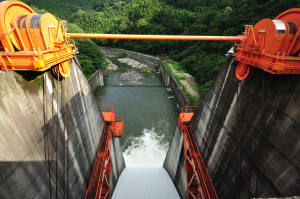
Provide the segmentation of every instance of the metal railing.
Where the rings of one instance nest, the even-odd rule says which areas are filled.
[[[100,110],[103,112],[114,112],[114,107],[113,106],[105,105],[99,105]]]
[[[124,116],[116,116],[116,122],[123,122],[124,124]]]
[[[194,113],[198,106],[184,106],[182,107],[181,108],[181,113]]]
[[[97,156],[96,161],[91,177],[85,199],[94,198],[100,198],[101,196],[101,190],[103,185],[103,181],[102,181],[104,173],[104,169],[106,169],[107,161],[110,161],[110,148],[111,134],[110,125],[105,125],[104,129],[103,134]],[[108,193],[109,191],[109,182],[108,184]]]
[[[200,191],[200,192],[195,193],[200,195],[204,199],[218,199],[218,197],[216,193],[213,185],[210,178],[205,165],[202,158],[198,148],[196,142],[192,133],[192,128],[190,123],[189,125],[185,125],[184,130],[184,138],[186,139],[184,142],[185,148],[186,164],[191,161],[194,162],[194,165],[191,165],[193,168],[195,176],[196,176]],[[189,185],[192,183],[191,182],[187,182],[189,189]],[[190,194],[188,189],[188,196]],[[188,149],[189,151],[189,157],[188,156]],[[190,157],[190,160],[186,159]]]

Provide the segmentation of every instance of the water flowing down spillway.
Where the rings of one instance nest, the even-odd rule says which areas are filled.
[[[169,144],[176,127],[179,112],[179,108],[173,95],[164,85],[159,73],[155,72],[154,73],[142,72],[137,69],[132,68],[126,64],[120,63],[116,57],[110,57],[113,63],[117,65],[118,69],[112,72],[110,76],[105,80],[105,86],[97,88],[94,93],[99,105],[109,105],[114,106],[116,115],[123,115],[125,124],[122,138],[120,140],[125,161],[126,167],[120,177],[112,198],[116,199],[155,198],[180,198],[172,181],[166,171],[162,166],[168,149]],[[138,81],[143,83],[139,85],[128,85],[128,81],[122,81],[119,76],[123,73],[132,72],[134,71],[142,74],[144,79]]]

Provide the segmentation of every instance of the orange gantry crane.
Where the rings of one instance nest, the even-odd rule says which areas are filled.
[[[181,112],[178,119],[178,124],[180,129],[183,133],[183,140],[185,160],[186,177],[187,187],[187,199],[194,199],[198,198],[205,199],[219,199],[215,191],[214,187],[212,183],[209,175],[198,148],[192,132],[192,127],[190,122],[193,115],[197,107],[191,106],[186,106],[181,108]]]
[[[103,127],[103,132],[96,160],[86,195],[86,199],[110,199],[110,182],[111,160],[111,147],[112,133],[114,133],[114,137],[122,137],[123,130],[124,124],[123,116],[115,116],[114,107],[110,106],[98,106],[102,112],[104,119],[105,123]]]
[[[57,21],[55,17],[49,13],[43,14],[37,14],[27,5],[19,1],[4,1],[0,3],[0,68],[3,70],[44,71],[51,69],[56,77],[67,78],[70,73],[70,68],[68,60],[74,56],[75,50],[75,43],[72,44],[72,38],[125,39],[154,40],[190,40],[221,41],[235,41],[234,49],[236,50],[235,57],[239,64],[236,70],[236,75],[239,80],[243,80],[249,78],[253,74],[254,66],[272,74],[300,74],[300,9],[296,8],[285,11],[273,20],[269,19],[264,19],[258,22],[254,27],[250,25],[245,25],[245,32],[239,36],[187,36],[165,35],[131,35],[109,34],[95,34],[67,33],[66,21]]]

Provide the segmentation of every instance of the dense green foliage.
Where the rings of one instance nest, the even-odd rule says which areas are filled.
[[[105,69],[106,65],[104,55],[100,50],[98,46],[92,41],[89,39],[73,39],[75,40],[75,44],[78,49],[79,53],[77,56],[79,62],[82,67],[84,73],[87,78],[89,78],[96,70],[101,69]],[[82,29],[75,24],[71,23],[68,23],[68,32],[75,33],[80,33],[84,32]]]
[[[291,0],[287,1],[283,0],[127,0],[122,2],[118,2],[114,0],[73,0],[72,2],[69,0],[52,1],[48,0],[41,1],[33,0],[25,0],[29,5],[33,4],[39,7],[47,10],[80,26],[85,32],[98,33],[146,34],[165,34],[188,35],[227,35],[232,36],[240,34],[244,31],[244,24],[250,24],[254,25],[260,20],[264,18],[273,18],[285,10],[295,7],[300,7],[300,0]],[[96,40],[97,45],[121,48],[155,55],[164,53],[169,55],[171,59],[178,61],[181,67],[186,68],[196,79],[200,85],[201,94],[205,93],[214,78],[225,61],[226,57],[224,55],[230,48],[234,42],[166,41],[145,41],[123,40]]]
[[[105,60],[104,55],[99,48],[94,42],[89,39],[74,39],[73,42],[74,40],[76,46],[79,50],[80,54],[77,55],[78,60],[86,77],[87,79],[99,69],[106,69],[107,63],[105,63]],[[73,33],[84,33],[84,30],[75,24],[73,23],[68,23],[68,32]],[[32,8],[36,13],[43,14],[48,12],[44,9],[39,10],[36,6],[33,5]],[[62,20],[57,16],[55,17],[59,20]]]

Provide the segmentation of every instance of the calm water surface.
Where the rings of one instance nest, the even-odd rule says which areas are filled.
[[[109,105],[114,106],[116,115],[123,115],[125,124],[122,139],[121,137],[120,141],[125,158],[126,165],[143,165],[147,166],[147,163],[142,161],[152,162],[151,164],[162,166],[167,150],[175,129],[179,112],[177,104],[172,92],[162,85],[164,85],[159,73],[153,73],[141,72],[137,69],[132,68],[126,64],[122,64],[115,58],[110,58],[119,68],[110,75],[105,81],[106,86],[97,88],[94,93],[99,105]],[[143,86],[131,86],[125,85],[129,82],[120,80],[120,75],[125,72],[131,71],[135,70],[143,75],[145,79],[140,80],[143,84]]]
[[[176,127],[179,112],[179,108],[173,95],[164,85],[159,73],[142,73],[137,69],[133,69],[126,64],[122,64],[115,58],[110,58],[112,62],[120,67],[110,75],[105,81],[106,86],[97,88],[94,93],[99,105],[109,105],[114,106],[116,115],[123,115],[125,124],[123,135],[120,141],[126,165],[126,169],[122,173],[119,180],[112,198],[115,199],[135,199],[146,198],[144,199],[170,198],[179,199],[179,196],[174,185],[166,171],[162,167],[169,145]],[[144,86],[130,86],[119,78],[121,74],[133,70],[143,74],[145,79],[140,80]]]

